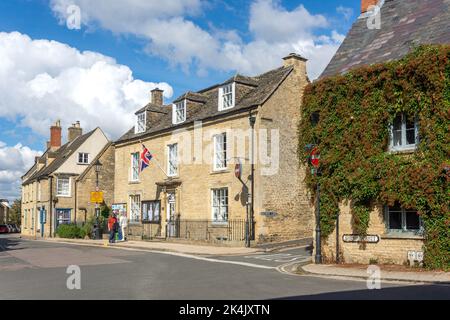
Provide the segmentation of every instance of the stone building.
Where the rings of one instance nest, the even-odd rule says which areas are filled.
[[[22,178],[22,232],[23,236],[40,237],[53,237],[58,226],[63,224],[84,222],[89,216],[94,215],[94,204],[90,203],[90,195],[92,191],[96,191],[96,172],[95,165],[99,159],[102,165],[99,174],[99,190],[104,192],[104,199],[106,204],[111,206],[113,195],[114,173],[114,158],[113,147],[99,127],[84,135],[79,121],[68,129],[68,140],[66,144],[62,145],[61,127],[59,121],[50,128],[50,140],[47,145],[47,149],[42,156],[36,158],[35,164]]]
[[[4,199],[0,199],[0,224],[4,224],[8,223],[9,219],[9,214],[10,206],[9,201]]]
[[[311,237],[312,232],[313,212],[304,183],[304,171],[298,162],[296,137],[303,89],[309,82],[306,72],[306,59],[296,54],[292,54],[284,58],[284,66],[254,77],[237,75],[224,82],[196,92],[187,92],[170,104],[163,104],[163,91],[156,89],[151,92],[151,102],[136,112],[136,126],[115,142],[115,175],[114,210],[127,213],[130,221],[130,237],[140,239],[157,237],[241,244],[246,238],[247,229],[254,243],[274,242]],[[149,167],[142,171],[140,167],[144,147],[148,149],[147,160]],[[254,183],[252,188],[252,162],[254,170]]]
[[[356,67],[400,59],[411,51],[413,47],[422,44],[450,44],[450,0],[380,0],[362,0],[362,13],[352,27],[341,46],[321,76],[321,78],[345,73]],[[380,202],[370,216],[370,224],[367,233],[372,236],[364,240],[368,242],[363,245],[360,238],[353,236],[352,219],[349,205],[341,204],[339,224],[340,228],[339,243],[341,259],[347,263],[362,263],[366,264],[371,262],[402,264],[408,262],[408,253],[418,256],[423,254],[423,225],[415,210],[407,209],[397,206],[391,207]],[[418,144],[417,125],[412,121],[408,121],[404,115],[398,115],[398,121],[394,125],[389,148],[389,152],[409,154],[414,153]],[[334,260],[336,256],[336,230],[325,241],[322,252],[326,260]],[[408,128],[417,134],[407,135]],[[373,11],[368,8],[376,5],[378,9]],[[380,22],[379,28],[373,23]]]

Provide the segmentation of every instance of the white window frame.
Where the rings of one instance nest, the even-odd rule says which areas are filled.
[[[139,169],[140,163],[140,153],[138,152],[134,152],[136,153],[132,153],[130,159],[130,174],[129,181],[132,182],[139,182],[139,173],[140,167]]]
[[[172,105],[172,122],[174,125],[182,123],[186,121],[187,109],[187,104],[186,100],[184,100],[182,101]]]
[[[421,217],[419,215],[419,228],[418,230],[414,229],[409,229],[407,228],[406,217],[406,213],[409,212],[417,212],[417,210],[408,210],[402,207],[400,208],[401,216],[401,224],[402,228],[400,229],[391,229],[390,226],[390,217],[391,209],[389,206],[385,206],[385,221],[386,229],[387,233],[392,234],[400,233],[401,234],[405,234],[403,233],[410,234],[423,235],[424,229],[423,221]]]
[[[56,193],[57,197],[71,197],[71,178],[69,177],[65,178],[67,177],[61,178],[63,177],[59,177],[57,178],[56,187]],[[62,191],[60,188],[60,181],[62,181],[63,180],[67,180],[68,182],[68,192],[66,193],[62,193]]]
[[[405,113],[401,113],[402,122],[401,127],[401,145],[397,146],[394,145],[394,124],[393,122],[390,126],[390,136],[389,151],[395,152],[398,151],[411,151],[416,149],[419,143],[419,132],[418,121],[416,117],[414,120],[415,140],[415,144],[407,144],[407,131],[406,127],[407,117]]]
[[[173,177],[178,176],[179,165],[178,156],[178,144],[176,143],[167,146],[167,173],[169,177]]]
[[[139,113],[136,115],[136,119],[135,132],[136,134],[140,133],[144,133],[146,130],[146,111]]]
[[[142,215],[142,211],[141,207],[142,203],[141,200],[141,196],[136,194],[137,195],[131,195],[129,196],[130,206],[130,223],[133,224],[141,223]]]
[[[78,161],[77,163],[81,165],[88,165],[90,162],[90,154],[88,153],[83,152],[79,152],[78,155]],[[83,160],[81,161],[80,162],[80,157]]]
[[[214,154],[213,155],[213,171],[221,171],[226,170],[228,166],[227,159],[227,135],[226,133],[222,133],[220,134],[214,135],[213,140],[214,147],[213,150]]]
[[[211,212],[212,220],[214,224],[228,224],[229,218],[229,191],[227,187],[225,188],[217,188],[211,190]],[[225,213],[221,212],[225,209]],[[218,218],[220,215],[220,219]],[[225,215],[225,217],[222,216]]]
[[[236,86],[235,82],[233,82],[225,85],[219,88],[219,93],[218,98],[219,96],[218,107],[219,111],[222,111],[231,109],[235,107],[236,90]],[[231,98],[231,101],[228,106],[225,102],[229,100],[226,98]]]

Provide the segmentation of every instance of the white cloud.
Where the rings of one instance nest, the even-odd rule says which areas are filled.
[[[11,200],[20,197],[20,193],[21,177],[25,172],[29,170],[34,163],[35,157],[41,155],[42,152],[34,150],[20,144],[12,147],[1,141],[0,142],[0,198],[5,198]]]
[[[341,14],[347,22],[348,21],[353,17],[354,12],[352,8],[345,7],[341,5],[342,6],[337,7],[336,9],[337,13]]]
[[[127,66],[117,64],[114,59],[94,52],[81,52],[67,45],[58,42],[45,40],[32,40],[27,36],[16,32],[11,33],[0,33],[0,98],[0,116],[15,120],[20,118],[20,125],[31,128],[35,132],[47,137],[49,133],[49,127],[56,119],[60,119],[64,128],[79,120],[86,131],[99,126],[113,139],[117,138],[132,126],[134,111],[149,101],[150,90],[156,87],[163,89],[167,98],[173,95],[173,88],[166,83],[152,83],[134,79],[132,72]]]
[[[294,51],[304,55],[310,60],[308,68],[311,79],[318,77],[339,46],[342,36],[325,35],[327,40],[325,46],[320,36],[315,36],[316,31],[330,26],[324,15],[312,15],[302,4],[290,11],[281,6],[279,0],[256,0],[250,5],[249,24],[249,31],[253,38],[245,43],[236,30],[219,30],[209,23],[209,30],[203,29],[188,18],[201,14],[203,8],[201,0],[175,0],[167,1],[163,4],[158,0],[98,0],[94,1],[82,0],[51,0],[51,7],[63,25],[68,15],[66,7],[70,4],[77,4],[81,9],[82,23],[90,28],[100,27],[118,34],[131,34],[148,40],[147,51],[164,59],[173,66],[180,66],[186,73],[192,68],[196,68],[197,73],[203,75],[209,70],[235,71],[251,75],[263,72],[280,65],[282,57]]]
[[[158,87],[164,90],[167,98],[173,97],[173,88],[166,83],[152,83],[134,79],[132,72],[127,66],[117,64],[114,59],[94,52],[81,52],[62,43],[45,40],[32,40],[27,36],[16,32],[0,34],[0,116],[14,121],[18,127],[23,126],[31,128],[33,132],[48,137],[50,124],[60,118],[64,129],[79,119],[85,132],[94,128],[100,126],[111,139],[115,139],[132,127],[134,112],[150,100],[150,90]],[[13,198],[19,196],[20,177],[31,167],[38,152],[22,145],[11,147],[0,141],[0,198]],[[67,130],[63,130],[64,136]]]

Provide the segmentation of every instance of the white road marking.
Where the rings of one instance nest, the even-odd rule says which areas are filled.
[[[63,244],[79,246],[86,246],[107,249],[113,249],[130,251],[160,254],[175,256],[191,259],[209,262],[216,263],[231,264],[238,265],[255,268],[264,269],[268,269],[275,270],[276,267],[267,266],[250,263],[238,261],[224,260],[215,259],[175,252],[164,251],[150,250],[130,248],[110,246],[106,247],[93,244],[87,244],[77,243],[58,241],[59,242],[40,240],[34,240],[36,241],[40,241],[49,243],[50,242],[57,244]]]
[[[261,260],[278,262],[282,263],[297,262],[309,261],[312,257],[303,255],[281,254],[273,254],[271,255],[255,255],[245,256],[245,258],[250,259],[256,259]]]

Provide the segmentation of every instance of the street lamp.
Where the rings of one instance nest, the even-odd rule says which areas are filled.
[[[96,178],[96,186],[98,192],[99,182],[99,172],[100,172],[102,167],[102,163],[101,163],[98,158],[94,165],[95,166]]]
[[[250,194],[247,201],[250,201],[250,210],[247,210],[247,225],[246,232],[247,230],[246,242],[246,246],[250,248],[250,241],[252,237],[253,222],[254,214],[254,191],[255,185],[254,181],[255,175],[255,161],[254,157],[255,139],[255,131],[256,117],[249,111],[249,122],[251,129],[251,157],[250,155],[251,163],[251,189]]]
[[[100,210],[98,202],[97,201],[95,205],[96,225],[95,236],[96,240],[101,240],[102,236],[101,237],[99,222]],[[102,163],[101,163],[98,158],[97,160],[94,164],[94,166],[96,174],[96,192],[100,191],[99,190],[99,174],[101,170],[102,166]]]

